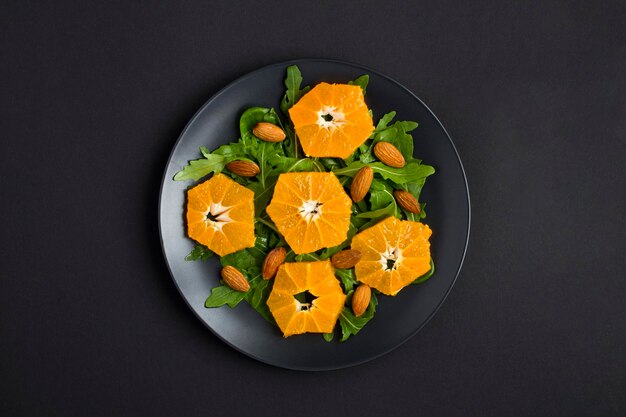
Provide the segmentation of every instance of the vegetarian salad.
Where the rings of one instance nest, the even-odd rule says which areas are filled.
[[[408,285],[422,283],[432,276],[435,268],[430,251],[431,228],[422,222],[426,215],[420,194],[426,180],[436,170],[413,156],[413,132],[418,126],[418,122],[394,120],[397,112],[385,113],[374,125],[373,114],[365,102],[369,76],[363,75],[346,84],[320,83],[312,87],[302,86],[303,78],[297,66],[289,66],[285,81],[286,91],[280,105],[280,114],[272,108],[252,107],[241,113],[239,139],[214,149],[200,148],[201,158],[192,161],[174,176],[175,181],[194,181],[187,190],[186,217],[187,236],[197,243],[186,259],[190,261],[204,260],[217,255],[222,266],[220,285],[214,287],[205,302],[207,309],[226,305],[232,308],[245,301],[286,337],[304,333],[321,333],[329,343],[337,335],[342,343],[357,334],[375,315],[379,296],[394,296]]]

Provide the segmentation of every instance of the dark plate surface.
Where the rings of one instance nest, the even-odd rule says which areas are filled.
[[[164,255],[172,276],[180,292],[196,315],[214,334],[234,348],[262,362],[286,368],[304,370],[327,370],[352,366],[375,358],[394,349],[417,333],[437,311],[452,288],[462,264],[468,242],[470,223],[470,207],[467,183],[461,162],[451,139],[436,117],[421,100],[397,82],[368,68],[335,60],[305,59],[274,64],[249,73],[230,84],[209,100],[190,121],[175,145],[165,171],[159,202],[159,224]],[[428,217],[424,220],[433,230],[431,251],[436,265],[436,274],[425,283],[404,288],[396,297],[379,297],[379,306],[374,318],[361,332],[344,343],[324,341],[320,335],[307,334],[286,339],[244,302],[234,309],[226,308],[205,309],[204,302],[210,291],[219,282],[219,262],[217,258],[206,261],[189,262],[184,259],[195,244],[185,236],[184,212],[185,190],[191,182],[176,182],[171,179],[191,159],[200,158],[198,147],[205,146],[211,149],[238,138],[238,117],[246,108],[254,106],[273,107],[278,110],[284,87],[285,68],[293,64],[298,64],[304,79],[303,85],[313,85],[319,82],[346,82],[366,73],[371,77],[365,100],[373,111],[375,123],[383,113],[396,110],[398,120],[416,120],[420,125],[413,133],[415,140],[415,155],[438,171],[428,179],[420,200],[427,203]]]

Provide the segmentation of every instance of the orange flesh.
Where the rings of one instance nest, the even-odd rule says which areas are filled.
[[[297,254],[310,253],[323,248],[335,246],[345,241],[350,222],[350,216],[352,202],[333,173],[306,172],[308,173],[285,173],[281,174],[276,185],[272,200],[266,209],[268,214],[293,251]]]
[[[275,279],[272,291],[268,299],[267,304],[279,327],[283,333],[284,337],[308,332],[321,333],[331,333],[334,328],[346,298],[336,277],[330,261],[288,263],[281,265]],[[294,296],[307,290],[316,298],[308,305],[299,302]]]
[[[358,86],[343,84],[334,84],[320,83],[300,99],[289,111],[290,117],[294,124],[295,130],[306,156],[321,157],[339,157],[345,159],[355,151],[370,136],[374,129],[373,123],[364,99],[363,90]]]
[[[395,295],[403,288],[422,275],[430,270],[430,246],[429,239],[432,233],[431,229],[426,225],[419,222],[403,221],[391,216],[377,224],[355,235],[352,241],[351,248],[361,251],[362,256],[355,269],[357,279],[387,295]]]
[[[206,246],[221,257],[242,249],[254,246],[255,239],[254,232],[254,206],[253,201],[254,193],[222,174],[217,174],[210,179],[194,187],[187,192],[187,209],[186,213],[188,237]]]

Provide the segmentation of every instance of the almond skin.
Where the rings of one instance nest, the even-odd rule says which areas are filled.
[[[283,141],[286,137],[285,132],[279,127],[273,124],[266,122],[260,122],[254,126],[253,131],[253,135],[262,140],[269,142],[279,142]]]
[[[367,309],[369,305],[371,297],[371,290],[369,286],[365,284],[360,284],[357,288],[354,293],[352,299],[352,309],[355,316],[358,317],[362,315]]]
[[[374,173],[371,167],[367,166],[361,168],[354,177],[350,189],[351,197],[354,202],[358,202],[362,200],[365,196],[369,190],[372,182]]]
[[[418,214],[420,211],[420,206],[418,202],[414,196],[410,192],[401,190],[394,190],[393,194],[396,200],[401,207],[407,211]]]
[[[259,166],[255,163],[250,161],[240,160],[229,162],[226,166],[230,171],[237,175],[244,177],[253,177],[259,174],[260,170]]]
[[[226,284],[228,286],[234,290],[243,292],[247,292],[250,288],[250,286],[247,280],[243,274],[237,269],[229,265],[225,267],[221,270],[221,274],[222,278]]]
[[[397,168],[401,168],[405,166],[405,160],[401,152],[392,144],[388,142],[381,141],[377,143],[374,147],[374,153],[379,160],[386,165]]]
[[[280,266],[284,263],[286,256],[286,251],[284,247],[279,247],[271,250],[267,255],[264,261],[262,269],[262,273],[263,279],[268,280],[275,276]]]
[[[360,261],[361,257],[361,251],[352,249],[340,251],[331,257],[331,262],[334,267],[338,269],[348,269],[353,267]]]

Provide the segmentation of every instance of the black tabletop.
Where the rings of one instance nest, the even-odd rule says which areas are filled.
[[[349,2],[124,2],[19,2],[3,2],[0,18],[1,245],[0,268],[0,415],[172,416],[283,415],[562,416],[626,416],[626,267],[625,256],[626,59],[623,2]],[[265,64],[301,57],[335,58],[363,64],[395,78],[423,99],[448,128],[466,168],[472,201],[472,234],[463,271],[442,309],[418,335],[388,355],[356,367],[330,372],[295,372],[272,367],[246,357],[221,342],[195,318],[175,288],[163,260],[157,229],[157,200],[162,173],[173,144],[191,116],[213,94],[230,81]]]

